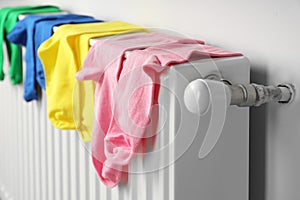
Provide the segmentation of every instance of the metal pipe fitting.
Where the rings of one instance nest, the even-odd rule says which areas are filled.
[[[230,105],[236,105],[242,107],[252,106],[256,106],[256,107],[269,102],[276,102],[285,104],[293,101],[295,96],[295,87],[291,84],[280,84],[277,86],[267,86],[251,83],[253,84],[248,84],[226,85],[230,88],[231,94],[231,101]],[[223,82],[226,83],[228,82]]]
[[[227,80],[217,79],[211,75],[209,79],[197,79],[188,84],[185,90],[184,95],[184,101],[187,108],[190,112],[196,113],[200,115],[204,115],[209,108],[212,102],[219,104],[223,100],[227,106],[232,105],[236,105],[242,107],[259,106],[266,103],[272,102],[276,102],[284,104],[290,103],[294,100],[296,91],[295,92],[295,87],[291,84],[280,84],[277,86],[267,86],[251,83],[253,84],[237,84],[233,85]]]

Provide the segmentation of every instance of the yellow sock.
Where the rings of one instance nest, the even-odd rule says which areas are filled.
[[[94,111],[92,105],[94,100],[93,91],[94,87],[93,82],[77,83],[76,88],[76,94],[73,95],[74,85],[76,80],[75,75],[80,69],[87,54],[89,49],[89,40],[92,38],[109,36],[131,32],[143,32],[148,30],[142,27],[119,21],[114,21],[110,22],[64,25],[60,26],[53,36],[42,44],[38,50],[38,54],[44,68],[46,84],[46,89],[48,112],[48,116],[52,124],[59,129],[79,129],[79,133],[83,141],[91,141],[91,136]],[[78,101],[80,109],[76,107],[73,113],[73,101]],[[77,120],[75,125],[74,116]],[[84,89],[85,93],[81,94]]]

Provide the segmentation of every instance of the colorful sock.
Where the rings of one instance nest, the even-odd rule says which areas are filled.
[[[0,40],[1,49],[0,52],[0,80],[4,80],[3,63],[3,48],[2,50],[3,43],[6,38],[6,34],[8,34],[13,28],[18,20],[19,15],[24,14],[29,14],[47,12],[57,12],[62,11],[58,7],[52,6],[22,6],[20,7],[16,7],[2,8],[4,12],[0,12]],[[22,57],[20,49],[18,46],[6,40],[6,44],[8,52],[8,59],[10,63],[9,75],[13,84],[17,84],[22,82]]]
[[[42,88],[45,89],[44,78],[44,74],[40,65],[39,68],[39,73],[37,73],[36,56],[37,58],[37,50],[41,43],[51,37],[52,33],[53,26],[68,23],[79,23],[96,22],[100,22],[89,16],[83,16],[71,14],[64,14],[62,15],[53,15],[43,16],[35,15],[27,16],[25,19],[18,22],[13,29],[7,36],[7,39],[11,42],[18,45],[22,45],[26,47],[25,62],[26,60],[26,70],[24,86],[24,98],[27,102],[36,99],[37,99],[36,88],[36,80],[38,80]],[[36,27],[38,23],[44,21],[53,23],[44,23],[43,26],[38,29]],[[35,44],[35,40],[39,42],[38,44]],[[40,35],[40,32],[45,33]]]
[[[120,182],[122,175],[122,170],[127,167],[134,156],[150,122],[151,109],[158,97],[155,84],[159,84],[159,76],[164,70],[173,65],[187,62],[191,59],[200,59],[214,57],[222,57],[239,56],[242,54],[229,52],[224,50],[209,46],[193,43],[190,44],[177,42],[173,42],[145,48],[144,50],[132,50],[122,68],[122,63],[115,59],[110,62],[100,59],[108,66],[98,66],[101,69],[105,69],[96,86],[95,97],[95,110],[96,116],[95,120],[92,144],[93,163],[100,178],[108,187],[113,187]],[[96,54],[94,46],[87,56],[83,69],[90,67],[97,67],[99,63],[96,59],[103,58],[107,55],[102,50],[101,54]],[[106,41],[106,50],[110,41]],[[112,44],[111,48],[115,48]],[[115,50],[111,49],[110,52]],[[155,124],[150,125],[155,126]]]
[[[52,37],[43,43],[38,50],[38,54],[41,60],[44,69],[46,84],[46,91],[48,107],[48,117],[54,126],[61,129],[75,129],[76,127],[73,114],[73,92],[75,81],[75,75],[80,69],[86,55],[87,55],[89,48],[89,40],[92,38],[109,36],[131,32],[145,31],[146,30],[142,27],[118,21],[111,21],[113,22],[94,23],[70,25],[63,25],[54,33]],[[84,132],[80,132],[81,138],[85,141],[90,141],[91,137],[91,130]],[[91,82],[90,91],[94,88]]]

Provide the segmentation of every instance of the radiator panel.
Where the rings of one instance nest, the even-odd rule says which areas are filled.
[[[177,154],[177,140],[174,147],[170,146],[167,150],[154,157],[147,157],[137,156],[130,166],[130,171],[147,171],[164,164],[169,163],[162,169],[147,173],[138,173],[130,174],[127,185],[120,185],[112,189],[108,189],[100,182],[92,165],[89,145],[82,142],[75,131],[62,131],[55,128],[51,125],[47,117],[47,110],[45,93],[41,92],[39,101],[27,103],[23,100],[23,85],[12,86],[7,76],[5,81],[0,83],[0,124],[1,128],[0,137],[0,199],[46,200],[59,199],[86,200],[84,199],[123,200],[179,200],[184,199],[219,200],[248,200],[248,109],[232,107],[228,112],[226,124],[220,140],[211,154],[200,162],[195,153],[199,150],[202,139],[199,133],[187,152],[175,162],[171,162]],[[175,99],[170,96],[167,90],[162,89],[159,98],[159,102],[166,111],[167,117],[160,112],[159,123],[164,123],[163,128],[157,137],[154,150],[158,150],[174,141],[181,117],[189,117],[189,112],[179,111],[176,105],[182,105],[182,99]],[[225,59],[217,59],[213,62],[218,66],[223,76],[235,82],[249,82],[249,63],[244,57]],[[183,89],[184,85],[180,83],[180,76],[184,76],[189,81],[199,78],[199,74],[193,72],[193,68],[186,65],[174,67],[162,76],[161,83],[170,89],[176,92]],[[205,75],[211,73],[209,66],[212,62],[209,60],[197,65]],[[237,172],[237,177],[227,180],[229,176],[222,173],[233,173],[230,168]],[[211,165],[223,163],[223,168]],[[219,180],[213,180],[219,172]],[[221,181],[224,185],[222,189],[222,184],[212,185]],[[236,191],[236,195],[225,194]],[[213,170],[214,174],[209,174],[209,169]],[[233,159],[230,163],[227,159]],[[232,148],[228,148],[229,143]],[[186,123],[184,126],[189,127]]]

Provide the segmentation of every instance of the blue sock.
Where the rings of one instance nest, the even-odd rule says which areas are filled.
[[[45,89],[45,84],[44,77],[43,68],[39,60],[37,54],[37,50],[40,45],[46,40],[50,38],[53,33],[52,31],[54,26],[65,24],[74,23],[81,23],[98,22],[100,21],[93,18],[94,17],[71,14],[62,14],[58,15],[49,15],[45,16],[39,15],[31,15],[27,16],[24,20],[19,21],[11,32],[7,35],[7,39],[12,42],[16,44],[22,45],[26,47],[26,52],[25,56],[26,66],[24,86],[24,100],[29,101],[37,99],[36,88],[36,80],[42,88]]]

